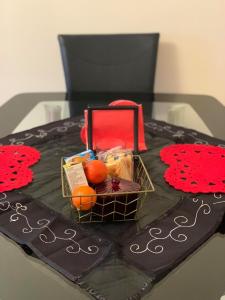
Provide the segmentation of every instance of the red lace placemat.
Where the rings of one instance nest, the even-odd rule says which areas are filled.
[[[164,175],[165,180],[172,186],[177,189],[185,192],[200,193],[206,193],[225,192],[225,149],[217,146],[192,144],[178,144],[165,147],[161,150],[160,154],[161,160],[170,166],[165,172]]]
[[[32,171],[28,167],[32,165],[37,162],[40,158],[40,152],[33,147],[20,145],[19,146],[11,145],[7,145],[5,146],[0,146],[0,192],[9,191],[26,185],[32,181],[33,175]]]

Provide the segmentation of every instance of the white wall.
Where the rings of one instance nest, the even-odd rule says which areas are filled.
[[[57,37],[58,33],[126,33],[161,32],[155,90],[159,92],[169,92],[207,94],[212,95],[225,104],[225,84],[224,80],[225,66],[225,0],[114,0],[0,0],[0,34],[1,38],[0,55],[0,105],[16,94],[24,92],[53,91],[65,91],[65,86]]]

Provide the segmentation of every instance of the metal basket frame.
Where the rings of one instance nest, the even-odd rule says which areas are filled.
[[[62,189],[62,193],[63,197],[68,199],[71,203],[72,213],[76,221],[79,222],[89,223],[94,222],[101,222],[109,220],[112,221],[126,221],[135,220],[137,217],[137,213],[142,206],[144,201],[147,197],[149,193],[155,191],[154,187],[147,170],[143,162],[141,157],[138,155],[133,155],[134,163],[134,182],[139,183],[141,187],[141,191],[127,192],[118,192],[98,194],[89,195],[89,197],[97,196],[97,200],[94,206],[90,210],[86,211],[82,211],[73,206],[72,201],[72,196],[67,180],[63,166],[64,161],[63,157],[61,160],[61,171]],[[88,197],[85,195],[75,196],[79,198],[84,197]]]

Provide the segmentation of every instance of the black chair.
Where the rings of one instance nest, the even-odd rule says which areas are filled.
[[[159,34],[155,33],[152,34],[131,34],[109,35],[58,35],[61,51],[67,90],[69,99],[73,92],[116,92],[120,91],[125,92],[153,92],[156,63]]]

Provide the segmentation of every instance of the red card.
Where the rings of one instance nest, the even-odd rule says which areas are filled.
[[[104,150],[112,148],[117,146],[121,146],[127,149],[134,149],[134,115],[133,111],[128,110],[114,111],[113,110],[107,111],[108,110],[98,111],[97,110],[93,112],[93,149]],[[110,106],[138,106],[138,116],[139,120],[138,129],[138,146],[140,152],[147,149],[145,142],[144,133],[144,125],[143,116],[142,105],[128,100],[118,100],[111,103],[110,102]],[[87,111],[85,111],[85,125],[81,131],[81,138],[83,143],[87,144],[87,128],[88,120]]]

